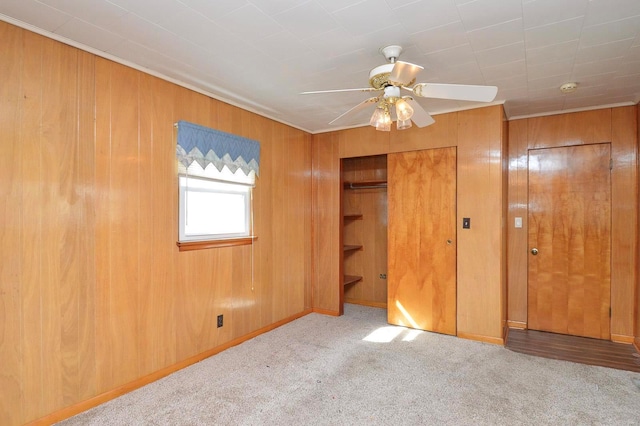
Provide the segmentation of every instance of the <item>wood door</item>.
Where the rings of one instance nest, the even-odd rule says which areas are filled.
[[[573,335],[605,339],[610,339],[611,186],[610,181],[610,144],[595,144],[578,146],[529,150],[529,165],[528,242],[529,246],[528,265],[528,328]]]
[[[456,147],[388,154],[388,323],[454,335],[456,330]]]

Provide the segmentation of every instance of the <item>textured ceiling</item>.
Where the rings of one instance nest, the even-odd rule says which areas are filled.
[[[332,129],[328,122],[371,95],[357,92],[300,96],[301,91],[367,87],[369,70],[386,62],[378,49],[391,44],[403,45],[404,51],[399,59],[425,66],[417,81],[422,82],[496,85],[499,89],[496,102],[503,102],[509,118],[610,105],[639,103],[640,99],[640,0],[308,0],[1,0],[0,19],[13,23],[121,62],[147,70],[226,101],[314,133]],[[475,103],[421,98],[420,103],[431,114],[479,106]],[[578,92],[564,95],[557,88],[568,80],[578,82]],[[349,124],[366,124],[371,111],[366,111]]]

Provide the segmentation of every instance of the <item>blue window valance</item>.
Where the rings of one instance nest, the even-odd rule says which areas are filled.
[[[225,165],[234,174],[239,168],[248,176],[252,170],[259,176],[260,148],[259,142],[249,139],[184,121],[178,121],[177,143],[176,152],[178,161],[188,168],[195,161],[204,169],[211,163],[220,172]]]

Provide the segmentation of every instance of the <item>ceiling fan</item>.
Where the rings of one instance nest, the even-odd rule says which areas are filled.
[[[389,63],[376,67],[370,71],[369,78],[370,87],[364,88],[329,90],[303,92],[302,94],[315,94],[357,91],[362,92],[381,92],[377,95],[365,100],[328,123],[333,124],[372,105],[377,105],[369,123],[378,130],[390,131],[392,121],[397,120],[397,128],[400,130],[410,128],[412,120],[418,127],[424,127],[436,122],[412,96],[421,97],[484,102],[490,102],[494,100],[498,89],[494,86],[424,83],[415,83],[417,74],[425,68],[418,65],[397,60],[403,48],[397,45],[391,45],[379,49]],[[405,96],[401,96],[401,90],[407,90],[413,94]]]

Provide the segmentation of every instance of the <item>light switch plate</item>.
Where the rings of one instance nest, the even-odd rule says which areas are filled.
[[[515,228],[522,228],[523,224],[522,217],[515,217],[515,222],[514,224]]]

